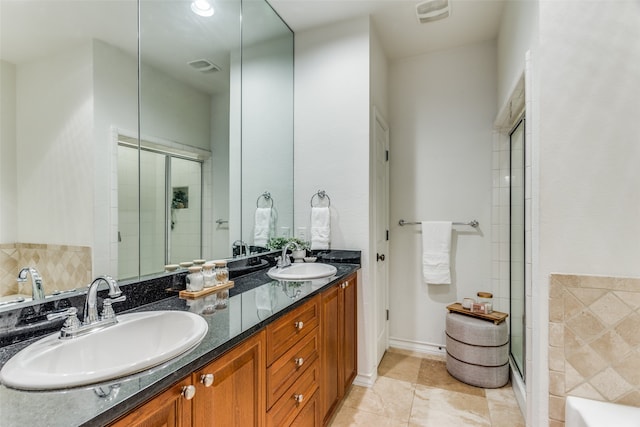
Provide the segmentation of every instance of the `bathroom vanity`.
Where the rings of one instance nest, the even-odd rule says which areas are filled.
[[[352,274],[324,288],[302,304],[284,314],[207,365],[189,375],[111,425],[115,427],[149,426],[153,425],[174,426],[260,426],[279,427],[292,425],[321,426],[328,422],[355,377],[357,356],[356,341],[356,273]]]
[[[43,392],[20,391],[0,386],[0,410],[3,426],[40,425],[56,426],[99,425],[127,426],[152,425],[199,426],[203,425],[246,426],[322,425],[328,422],[354,379],[357,371],[357,264],[336,263],[337,275],[330,278],[297,282],[281,282],[270,279],[264,270],[236,279],[236,294],[231,295],[227,308],[203,315],[209,327],[206,337],[195,349],[155,368],[111,383],[82,388]],[[202,306],[198,301],[171,297],[135,309],[134,311],[187,310],[201,314]]]

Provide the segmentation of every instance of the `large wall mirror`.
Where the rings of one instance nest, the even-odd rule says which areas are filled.
[[[198,259],[229,258],[265,246],[255,222],[262,207],[270,208],[269,236],[288,234],[293,226],[293,34],[264,0],[210,0],[214,13],[195,14],[190,0],[110,0],[81,2],[72,0],[0,1],[0,302],[32,298],[30,281],[20,284],[16,279],[21,267],[35,267],[42,277],[47,296],[87,285],[96,275],[109,274],[122,280],[162,273],[165,265]],[[0,304],[0,310],[17,306]],[[266,204],[263,194],[271,195]]]

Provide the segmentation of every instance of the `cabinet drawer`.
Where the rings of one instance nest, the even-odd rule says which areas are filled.
[[[319,328],[316,327],[284,354],[273,363],[267,370],[267,407],[270,408],[282,395],[302,374],[311,365],[318,359],[319,343]]]
[[[266,326],[267,336],[267,365],[270,365],[294,345],[301,338],[305,336],[316,328],[319,323],[319,295],[301,306],[286,314],[276,321]]]
[[[291,425],[301,412],[305,410],[307,405],[318,401],[313,399],[317,396],[319,378],[319,365],[315,361],[283,395],[276,403],[267,414],[267,427],[282,427]],[[319,405],[314,404],[313,409],[319,411]],[[319,412],[316,416],[320,416]]]

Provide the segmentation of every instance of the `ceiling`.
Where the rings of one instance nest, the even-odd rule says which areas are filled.
[[[415,12],[415,5],[421,1],[393,0],[268,0],[272,6],[294,32],[298,32],[348,19],[370,15],[387,56],[391,60],[412,56],[436,50],[445,49],[497,38],[503,8],[506,0],[450,0],[451,15],[443,20],[422,24],[418,22]]]

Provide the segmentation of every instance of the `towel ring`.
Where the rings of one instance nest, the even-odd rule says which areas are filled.
[[[328,206],[326,207],[330,207],[331,202],[329,197],[324,190],[318,190],[318,192],[313,195],[310,201],[311,208],[312,207],[314,207],[314,198],[317,197],[321,200],[320,201],[324,200],[326,198],[328,202]]]
[[[256,207],[260,207],[259,206],[260,199],[264,199],[269,202],[270,202],[270,204],[269,208],[273,208],[273,203],[274,205],[273,199],[268,191],[266,191],[258,197],[256,203]]]

